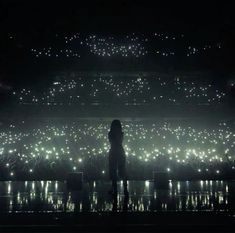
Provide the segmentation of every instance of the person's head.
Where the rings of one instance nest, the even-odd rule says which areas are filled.
[[[110,129],[111,132],[122,132],[122,128],[120,120],[115,119],[115,120],[112,121]]]

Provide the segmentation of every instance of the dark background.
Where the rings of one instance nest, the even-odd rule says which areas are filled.
[[[5,83],[15,80],[25,80],[29,81],[38,75],[42,75],[55,70],[100,70],[109,68],[115,70],[127,70],[131,69],[142,70],[151,70],[155,67],[165,70],[177,70],[186,71],[190,69],[199,70],[205,70],[209,69],[222,78],[229,75],[234,72],[234,60],[235,48],[234,44],[235,34],[235,29],[234,25],[235,19],[232,1],[223,2],[207,1],[202,2],[198,1],[169,1],[165,2],[157,1],[126,1],[122,0],[116,1],[93,0],[79,1],[50,1],[36,0],[32,1],[20,0],[2,0],[0,3],[0,26],[1,30],[0,45],[0,80]],[[88,61],[62,61],[55,63],[47,60],[39,61],[34,61],[28,52],[24,52],[27,46],[32,44],[41,46],[53,40],[55,33],[64,34],[71,34],[75,32],[88,33],[96,33],[104,35],[119,35],[131,32],[147,33],[157,31],[171,33],[186,33],[188,38],[191,42],[220,40],[223,44],[223,48],[220,53],[203,60],[196,60],[188,64],[183,60],[178,59],[168,61],[164,63],[161,61],[150,61],[132,64],[125,61],[125,64],[121,63],[116,64],[112,61],[108,65],[101,60],[92,62]],[[13,41],[8,40],[10,36],[13,36]]]

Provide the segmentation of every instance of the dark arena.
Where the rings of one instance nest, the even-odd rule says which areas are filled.
[[[176,1],[168,4],[138,0],[121,1],[89,0],[85,1],[1,0],[0,5],[0,24],[1,28],[0,49],[0,232],[191,232],[234,232],[235,222],[235,46],[235,20],[232,3],[198,3],[183,4]]]

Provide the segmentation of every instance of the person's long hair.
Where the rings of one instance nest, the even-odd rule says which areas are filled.
[[[120,120],[115,119],[115,120],[112,121],[110,129],[110,132],[115,133],[122,133],[122,128]]]

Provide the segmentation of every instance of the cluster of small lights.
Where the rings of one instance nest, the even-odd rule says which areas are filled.
[[[218,87],[209,80],[196,79],[176,77],[175,78],[157,77],[154,75],[146,75],[136,74],[130,78],[121,77],[117,78],[116,76],[103,74],[88,78],[83,76],[74,74],[75,78],[69,78],[65,76],[61,76],[58,81],[52,81],[50,85],[39,91],[33,89],[25,88],[14,90],[12,92],[14,101],[21,104],[65,105],[78,104],[91,104],[95,103],[100,104],[104,104],[115,101],[119,103],[123,103],[135,105],[140,104],[200,104],[218,104],[226,100],[226,90]]]
[[[98,79],[94,79],[94,84],[91,84],[92,89],[90,95],[90,96],[97,97],[101,96],[102,93],[104,95],[103,97],[105,98],[105,94],[112,93],[116,97],[121,97],[123,98],[132,96],[135,99],[148,92],[151,88],[149,84],[147,79],[140,76],[134,79],[129,80],[129,81],[113,79],[111,75],[110,77],[101,77]]]
[[[221,43],[216,43],[218,44],[210,45],[206,45],[202,47],[190,46],[188,47],[188,51],[187,55],[188,57],[191,56],[201,54],[204,52],[208,51],[209,50],[216,49],[220,49],[222,48]]]
[[[211,50],[221,49],[222,47],[221,43],[212,43],[199,46],[188,46],[189,43],[183,42],[186,45],[178,45],[179,41],[182,44],[182,40],[186,40],[184,34],[174,35],[163,33],[156,33],[144,34],[133,33],[121,36],[101,36],[96,34],[84,35],[80,33],[75,33],[69,36],[60,36],[56,33],[54,44],[47,47],[39,48],[31,48],[31,52],[36,58],[42,57],[61,58],[59,57],[68,58],[80,58],[84,56],[81,54],[93,54],[99,57],[128,57],[139,58],[150,54],[165,57],[182,54],[186,57],[199,54],[204,54]]]
[[[156,53],[158,55],[160,55],[164,57],[173,56],[175,55],[175,52],[166,50],[162,50],[164,51],[157,50]]]
[[[114,38],[114,37],[103,38],[99,38],[98,39],[96,35],[92,35],[85,39],[85,43],[89,48],[90,52],[96,55],[101,56],[109,56],[119,55],[123,57],[128,57],[132,56],[138,58],[138,57],[146,55],[148,52],[142,44],[142,43],[139,37],[132,35],[134,36],[126,36],[124,41],[118,44]]]
[[[213,85],[213,84],[209,82],[205,82],[200,85],[200,82],[194,81],[187,82],[184,80],[183,82],[180,78],[176,78],[175,81],[175,83],[177,87],[177,93],[179,90],[179,92],[183,91],[185,94],[186,99],[199,98],[205,102],[203,103],[211,103],[220,102],[224,97],[225,99],[226,94],[224,90],[220,90]],[[202,104],[203,102],[203,101],[201,102]]]
[[[43,48],[42,50],[38,49],[31,49],[31,51],[37,58],[42,57],[48,57],[57,58],[61,57],[74,58],[80,58],[80,55],[78,53],[71,49],[60,49],[49,47],[47,48]]]
[[[80,120],[69,124],[56,123],[47,123],[39,122],[34,126],[27,126],[25,122],[15,123],[2,127],[0,135],[0,163],[4,166],[0,169],[12,177],[21,171],[32,175],[36,170],[40,175],[40,169],[44,168],[53,170],[80,171],[88,172],[92,170],[101,175],[107,175],[107,157],[110,145],[107,137],[110,122],[102,121],[89,122]],[[141,122],[133,122],[123,121],[123,127],[125,136],[123,144],[127,158],[127,164],[137,168],[140,163],[147,165],[150,171],[157,167],[168,172],[174,172],[182,166],[188,167],[196,173],[220,175],[225,169],[234,169],[235,153],[235,134],[230,126],[226,123],[217,124],[211,128],[202,128],[180,125],[170,122],[157,123],[140,121]]]

